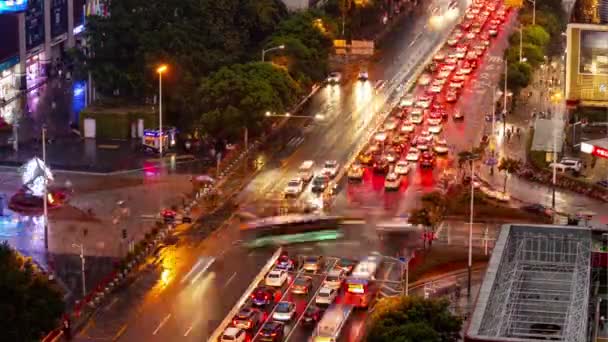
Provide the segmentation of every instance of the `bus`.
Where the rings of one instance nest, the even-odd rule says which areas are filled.
[[[241,237],[246,246],[253,248],[275,245],[282,245],[317,241],[334,240],[341,238],[343,234],[339,226],[342,217],[334,216],[329,216],[314,214],[290,214],[288,215],[276,216],[250,221],[243,224],[240,229]]]
[[[353,309],[352,305],[338,304],[332,304],[324,314],[314,330],[310,342],[337,342],[344,327]]]
[[[373,298],[373,290],[371,282],[375,279],[376,274],[381,263],[381,258],[378,256],[369,256],[358,263],[353,270],[350,277],[346,280],[346,290],[345,301],[346,301],[358,307],[367,307]]]

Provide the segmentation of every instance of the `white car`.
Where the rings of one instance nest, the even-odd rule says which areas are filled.
[[[436,94],[441,92],[443,87],[443,85],[433,85],[429,88],[429,92],[434,93]]]
[[[325,162],[324,167],[321,173],[327,175],[331,178],[335,177],[337,174],[339,170],[339,163],[335,160],[329,160]]]
[[[459,40],[459,38],[453,36],[449,38],[447,42],[448,46],[454,46],[458,44]]]
[[[411,94],[407,94],[409,95],[404,96],[400,102],[400,107],[404,108],[406,107],[410,107],[414,105],[415,99],[413,95]]]
[[[444,52],[440,51],[438,53],[433,56],[433,60],[436,61],[442,61],[444,60],[446,56]]]
[[[430,130],[426,130],[421,132],[417,139],[418,142],[423,142],[428,143],[432,142],[433,138],[433,137],[431,134]]]
[[[466,74],[459,73],[460,69],[456,72],[458,73],[452,77],[452,81],[458,82],[462,82],[466,81],[467,77]]]
[[[439,134],[442,130],[442,125],[440,124],[436,125],[430,125],[428,128],[429,132],[433,134]]]
[[[426,73],[425,73],[421,75],[418,80],[418,84],[422,86],[426,86],[427,85],[431,82],[432,78],[430,74]]]
[[[476,35],[474,32],[469,32],[468,34],[467,32],[466,39],[471,40],[475,39]]]
[[[323,287],[331,289],[339,290],[341,286],[345,279],[345,275],[344,270],[340,269],[332,269],[328,274],[323,283]]]
[[[582,163],[580,160],[563,158],[559,163],[550,163],[549,166],[551,168],[555,167],[558,171],[563,172],[564,172],[568,170],[572,170],[578,172],[582,169]]]
[[[412,122],[407,122],[403,123],[400,129],[400,131],[405,133],[409,133],[414,131],[416,127],[415,126]]]
[[[420,152],[417,148],[411,147],[408,151],[406,156],[406,160],[412,162],[417,162],[420,156]]]
[[[448,64],[452,65],[458,63],[458,57],[456,58],[447,58],[445,61],[446,64]]]
[[[340,72],[331,72],[328,76],[326,80],[327,80],[327,83],[332,84],[338,84],[341,82],[342,78],[342,76]]]
[[[410,163],[404,160],[401,160],[397,162],[394,169],[394,172],[399,175],[405,175],[409,173],[411,167]]]
[[[423,108],[425,109],[429,107],[432,100],[430,97],[422,97],[418,98],[415,105],[417,106],[415,107]]]
[[[247,337],[246,331],[239,328],[233,327],[229,327],[224,330],[224,331],[220,339],[220,342],[244,342],[246,341]]]
[[[359,164],[355,163],[349,168],[347,176],[349,180],[361,180],[363,177],[364,170],[362,166]]]
[[[457,80],[452,80],[452,82],[450,82],[449,87],[452,88],[462,88],[463,86],[463,82],[455,81]]]
[[[454,64],[447,64],[443,65],[443,66],[441,70],[450,71],[450,72],[454,70],[456,67],[456,65]]]
[[[435,144],[433,148],[433,151],[438,154],[445,154],[449,152],[449,149],[445,140],[438,140]]]
[[[398,190],[401,184],[401,176],[394,172],[390,172],[386,177],[385,182],[385,190]]]
[[[433,81],[432,85],[440,85],[440,86],[444,85],[447,81],[447,79],[445,78],[438,78]]]
[[[385,122],[383,125],[383,129],[386,130],[390,131],[395,130],[398,124],[398,120],[394,119],[396,118],[389,117]]]
[[[286,301],[282,301],[277,303],[275,311],[272,315],[272,319],[278,321],[288,321],[292,320],[296,312],[296,307],[294,303]]]
[[[412,113],[409,118],[410,122],[417,125],[421,124],[423,121],[423,115],[421,114],[416,113]]]
[[[338,292],[336,289],[330,288],[323,286],[319,291],[315,299],[316,304],[322,304],[329,305],[333,303],[337,296]]]
[[[381,132],[377,132],[374,136],[374,140],[377,142],[382,143],[387,140],[387,133],[383,131],[379,131]]]
[[[275,270],[277,269],[270,271],[267,275],[265,279],[265,284],[268,286],[279,287],[283,286],[283,285],[287,279],[288,276],[286,271],[284,270]]]
[[[300,178],[294,178],[289,181],[284,191],[284,195],[287,197],[293,196],[297,196],[303,191],[304,187],[304,181]]]
[[[497,27],[495,26],[491,26],[489,30],[488,29],[488,34],[491,36],[497,36],[498,34]]]
[[[453,119],[456,120],[464,119],[464,115],[462,111],[458,110],[455,110],[453,114]]]
[[[449,77],[451,73],[451,71],[449,70],[440,70],[438,74],[437,73],[437,78],[440,79],[445,79]]]

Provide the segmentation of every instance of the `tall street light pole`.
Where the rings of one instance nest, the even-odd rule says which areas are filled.
[[[283,49],[285,48],[285,45],[281,44],[283,45],[280,45],[266,49],[263,49],[262,52],[262,62],[265,62],[265,54],[268,52],[276,50]]]
[[[45,183],[43,197],[43,205],[44,227],[44,241],[45,251],[49,252],[48,251],[49,247],[48,240],[48,181],[47,176],[45,173],[44,181]],[[43,162],[46,166],[46,126],[42,126],[42,152]]]
[[[467,268],[468,272],[467,295],[470,299],[471,295],[471,291],[472,269],[472,240],[473,226],[474,204],[474,177],[475,173],[474,169],[473,156],[471,156],[470,162],[471,170],[470,207],[469,227],[468,248],[468,266]]]
[[[523,25],[520,24],[519,31],[520,35],[519,43],[520,41],[519,48],[519,62],[522,63],[523,61]]]
[[[505,60],[505,70],[504,85],[503,116],[503,140],[506,133],[506,124],[507,108],[508,84],[507,79],[508,81],[508,61],[506,57]]]
[[[163,123],[162,116],[162,77],[163,73],[167,70],[167,65],[163,65],[165,64],[159,66],[156,70],[159,76],[159,137],[159,154],[162,162],[164,139],[162,121]]]
[[[81,267],[82,287],[82,294],[83,298],[86,297],[86,293],[85,272],[85,261],[84,248],[84,244],[72,244],[73,249],[74,248],[78,248],[80,249]]]

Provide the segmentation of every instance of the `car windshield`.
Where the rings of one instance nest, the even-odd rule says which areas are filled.
[[[277,307],[276,311],[284,313],[285,312],[289,312],[290,308],[290,304],[288,303],[282,302],[277,305]]]
[[[305,285],[307,284],[307,280],[304,278],[299,278],[295,280],[294,284],[297,285]]]
[[[300,183],[298,182],[300,181],[293,180],[289,182],[288,185],[288,186],[293,187],[298,187]]]
[[[339,278],[336,276],[328,276],[326,279],[327,282],[334,282],[339,281]]]
[[[230,335],[224,335],[222,338],[222,340],[235,340],[235,337]]]
[[[315,257],[309,257],[305,259],[305,262],[308,263],[315,263],[317,262],[317,258]]]
[[[244,309],[240,311],[237,316],[242,319],[248,318],[252,313],[252,311],[248,309]]]
[[[270,278],[278,278],[280,277],[280,273],[276,272],[272,272],[274,273],[271,273],[267,276]]]
[[[311,306],[306,309],[306,314],[313,314],[317,311],[317,307],[313,306]]]
[[[329,291],[327,292],[320,292],[318,296],[321,297],[329,297],[329,293],[330,295]]]
[[[335,167],[336,163],[337,162],[332,161],[328,161],[325,163],[325,167],[327,168],[331,168]]]
[[[314,184],[319,185],[324,184],[325,182],[325,178],[323,177],[316,177],[314,180]]]
[[[391,174],[387,176],[387,180],[392,181],[396,180],[397,178],[398,177],[394,174]]]

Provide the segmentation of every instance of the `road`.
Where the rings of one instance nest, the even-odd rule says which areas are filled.
[[[168,246],[159,253],[155,265],[142,272],[135,282],[117,294],[115,298],[95,316],[77,337],[77,341],[106,340],[116,339],[124,341],[145,339],[149,341],[180,340],[200,340],[205,338],[217,325],[273,251],[261,250],[250,251],[232,243],[238,239],[238,220],[226,213],[226,217],[218,217],[218,221],[229,217],[222,228],[208,236],[207,229],[209,223],[199,224],[193,229],[179,237],[176,245]],[[295,173],[302,161],[311,159],[320,164],[326,159],[335,159],[341,162],[350,154],[363,133],[363,129],[372,117],[374,104],[380,105],[383,100],[373,96],[372,86],[348,81],[343,86],[324,89],[314,97],[306,110],[306,114],[323,114],[326,119],[303,131],[301,143],[285,144],[285,149],[274,158],[266,159],[266,167],[238,197],[238,202],[245,206],[276,196]],[[369,68],[371,78],[400,75],[402,79],[394,80],[386,86],[393,88],[404,80],[448,31],[446,27],[438,32],[430,31],[424,27],[429,18],[424,11],[414,19],[395,32],[395,39],[378,66]],[[361,256],[369,252],[356,241],[339,241],[309,246],[300,246],[296,248],[313,248],[315,254]],[[214,256],[216,261],[195,284],[181,283],[181,279],[193,266],[200,256]],[[344,75],[352,81],[353,75]],[[277,168],[282,159],[283,168]]]

